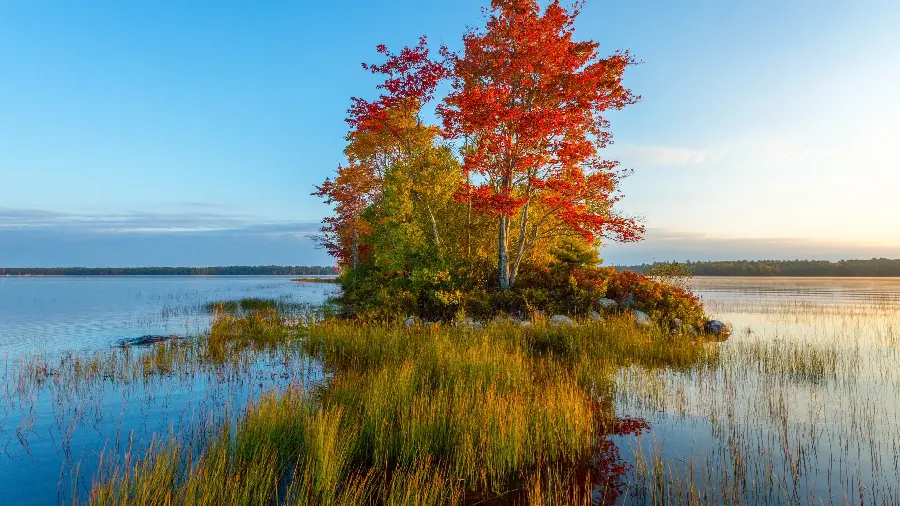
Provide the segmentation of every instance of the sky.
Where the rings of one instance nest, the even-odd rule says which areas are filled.
[[[375,98],[375,83],[359,63],[377,61],[376,44],[399,48],[427,34],[431,43],[458,49],[466,27],[482,25],[484,0],[429,2],[406,0],[323,2],[0,0],[0,266],[111,266],[256,264],[327,265],[333,262],[309,237],[330,209],[309,193],[341,163],[349,97]],[[605,154],[635,171],[623,184],[622,212],[642,218],[648,232],[643,243],[603,247],[606,263],[629,264],[658,260],[900,258],[900,14],[900,3],[889,0],[631,1],[588,0],[576,24],[576,38],[597,40],[605,52],[628,48],[643,63],[626,74],[626,84],[643,98],[639,103],[609,115],[616,143]]]

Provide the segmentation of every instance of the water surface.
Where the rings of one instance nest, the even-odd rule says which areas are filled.
[[[39,350],[44,353],[73,350],[94,350],[107,347],[118,341],[148,335],[196,335],[208,329],[211,316],[204,306],[208,303],[252,297],[280,299],[290,303],[321,304],[338,289],[336,285],[325,283],[300,283],[291,281],[292,277],[266,276],[51,276],[47,277],[0,277],[0,357]]]

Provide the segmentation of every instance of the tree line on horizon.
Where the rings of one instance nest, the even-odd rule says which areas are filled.
[[[27,275],[36,276],[113,276],[136,275],[199,275],[216,276],[239,275],[287,275],[308,276],[315,275],[320,276],[337,274],[336,268],[332,266],[271,266],[228,266],[206,267],[110,267],[96,268],[74,267],[42,268],[0,268],[0,276],[23,276]]]
[[[818,260],[752,260],[730,261],[690,261],[680,264],[685,271],[695,276],[785,276],[808,277],[900,277],[900,259],[875,258],[867,260],[843,260],[835,262]],[[664,266],[673,264],[666,262],[628,266],[617,266],[618,271],[628,270],[641,274],[652,274]]]

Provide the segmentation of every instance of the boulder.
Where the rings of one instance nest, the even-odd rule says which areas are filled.
[[[118,347],[127,347],[134,346],[136,347],[152,345],[173,339],[177,339],[177,336],[172,335],[168,336],[162,335],[146,335],[138,337],[125,339],[123,339],[117,342]]]
[[[461,328],[466,328],[474,330],[480,330],[484,328],[483,324],[474,320],[470,317],[467,317],[457,323],[457,326]]]
[[[575,323],[572,319],[567,316],[563,315],[555,315],[550,318],[549,324],[555,327],[571,327],[575,325]]]
[[[635,319],[635,323],[638,328],[647,329],[651,328],[653,326],[653,322],[651,318],[645,313],[641,311],[635,311],[634,314]]]
[[[730,335],[731,331],[729,327],[724,323],[720,321],[716,320],[710,320],[705,323],[703,327],[703,331],[705,334],[713,336],[719,338],[726,338]]]
[[[615,300],[607,298],[602,298],[597,301],[597,305],[604,311],[613,311],[618,309],[618,304]]]
[[[603,321],[603,316],[599,313],[595,311],[590,311],[592,312],[588,313],[588,318],[594,321]]]
[[[683,333],[683,321],[677,318],[673,318],[675,319],[670,320],[668,325],[670,334],[674,335],[678,335]]]
[[[419,324],[419,320],[415,317],[410,317],[405,321],[404,326],[408,328],[417,326]]]
[[[524,320],[520,322],[521,327],[529,327],[533,326],[532,322],[525,320]]]
[[[517,316],[513,315],[498,315],[490,322],[494,325],[518,325],[521,323],[522,319]]]
[[[628,293],[626,296],[621,298],[618,304],[621,309],[630,309],[636,307],[636,302],[633,293]]]

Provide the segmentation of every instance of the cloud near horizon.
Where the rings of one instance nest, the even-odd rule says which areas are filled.
[[[51,212],[39,210],[0,208],[0,265],[5,267],[108,266],[200,266],[223,265],[332,265],[333,261],[324,251],[316,247],[313,237],[319,227],[318,222],[264,220],[248,216],[221,214],[206,211],[174,213],[135,211],[107,215]]]
[[[114,266],[200,266],[223,265],[333,265],[333,260],[311,239],[319,227],[319,222],[265,220],[254,217],[216,213],[205,207],[200,211],[172,213],[133,211],[112,214],[66,213],[29,209],[0,208],[0,267]],[[793,238],[750,238],[726,237],[667,228],[649,228],[644,241],[630,244],[606,244],[600,252],[607,265],[627,265],[661,261],[712,260],[762,260],[813,259],[832,260],[881,257],[900,258],[900,245]]]

